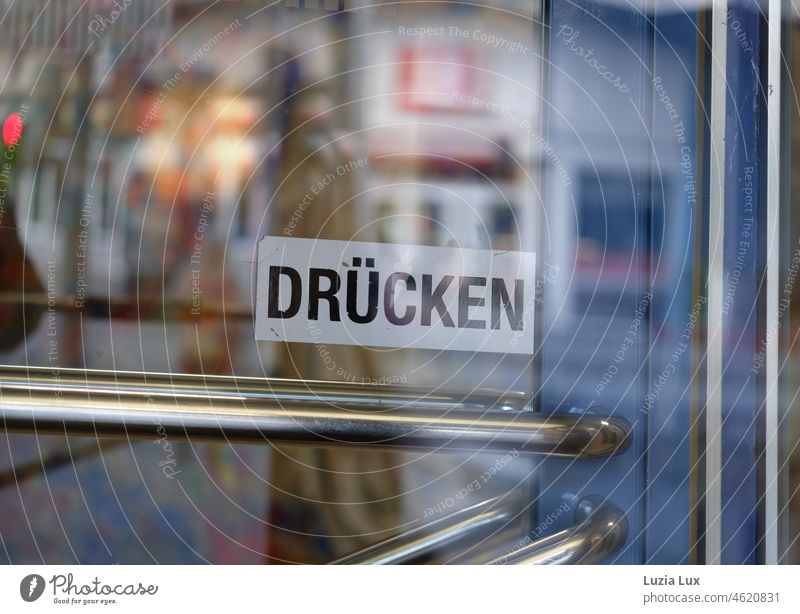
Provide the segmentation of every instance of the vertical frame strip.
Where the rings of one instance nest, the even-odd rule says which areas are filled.
[[[769,0],[768,13],[767,156],[767,230],[766,269],[767,280],[766,315],[767,330],[766,341],[765,455],[764,468],[765,499],[764,508],[764,564],[778,564],[778,483],[779,353],[779,322],[780,246],[780,154],[781,134],[780,130],[781,112],[781,0]]]
[[[723,313],[725,162],[726,104],[727,90],[726,70],[727,62],[727,0],[714,0],[712,11],[710,155],[708,270],[707,367],[706,435],[705,458],[706,475],[705,498],[705,551],[707,564],[719,564],[721,560],[722,537],[721,533],[722,461],[722,419]]]

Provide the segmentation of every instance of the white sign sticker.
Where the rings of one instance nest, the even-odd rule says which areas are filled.
[[[274,237],[267,236],[259,243],[256,319],[256,340],[272,341],[530,354],[534,351],[535,253]]]

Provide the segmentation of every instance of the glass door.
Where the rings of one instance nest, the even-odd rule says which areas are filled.
[[[11,3],[0,25],[4,157],[0,188],[0,399],[5,427],[0,437],[0,561],[80,563],[400,563],[748,563],[770,561],[773,517],[769,426],[766,338],[769,225],[766,170],[769,21],[755,3],[494,0],[483,4],[287,0],[274,2],[146,1],[123,6],[101,2]]]

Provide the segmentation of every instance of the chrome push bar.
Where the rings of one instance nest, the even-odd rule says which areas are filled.
[[[628,529],[627,521],[622,511],[612,504],[599,497],[587,497],[579,502],[576,511],[576,525],[544,538],[508,550],[508,552],[491,560],[487,564],[542,565],[593,564],[599,562],[619,550],[627,539]]]
[[[348,564],[381,565],[407,563],[426,555],[437,553],[444,548],[451,549],[468,540],[474,542],[484,535],[488,535],[502,528],[519,512],[511,502],[516,498],[499,496],[452,513],[408,531],[381,541],[362,550],[336,560],[331,563],[339,565]]]
[[[492,498],[378,543],[337,560],[331,564],[394,564],[415,562],[427,555],[457,563],[509,564],[524,565],[575,564],[591,564],[599,562],[619,550],[627,538],[628,526],[623,513],[616,507],[598,497],[585,497],[576,505],[576,525],[539,540],[517,540],[515,545],[502,546],[491,556],[472,555],[466,558],[450,554],[458,546],[473,544],[468,553],[475,550],[474,544],[493,533],[499,532],[521,514],[518,496],[509,495]]]
[[[611,454],[626,447],[629,427],[622,419],[592,416],[547,415],[521,410],[530,404],[530,397],[521,393],[484,391],[469,394],[445,393],[408,387],[314,381],[63,369],[0,367],[0,428],[11,431],[153,439],[158,434],[172,437],[262,443],[301,443],[358,445],[408,448],[517,451],[571,457],[593,457]]]

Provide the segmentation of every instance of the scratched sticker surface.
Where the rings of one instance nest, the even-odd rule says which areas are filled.
[[[534,352],[535,253],[276,237],[267,236],[259,243],[256,318],[256,340],[271,341],[525,354]]]

